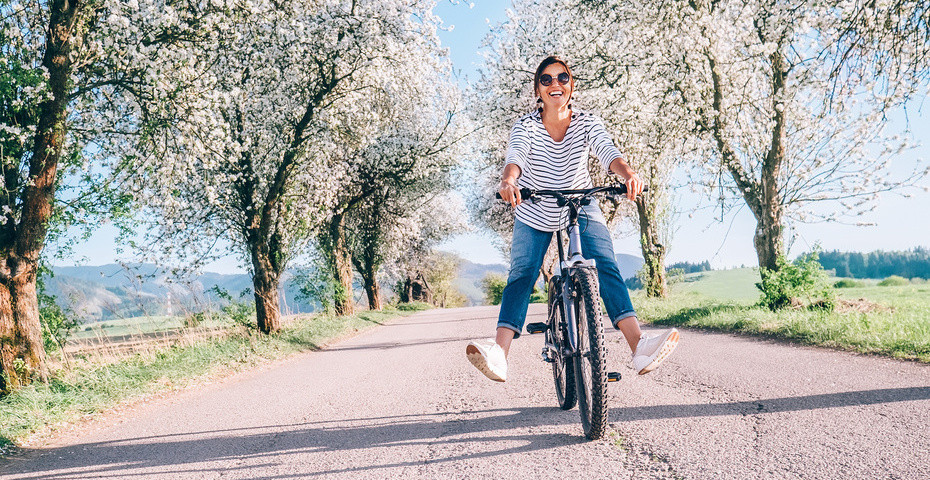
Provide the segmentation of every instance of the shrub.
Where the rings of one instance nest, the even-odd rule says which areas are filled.
[[[432,308],[432,305],[424,302],[407,302],[403,303],[399,303],[396,307],[398,311],[421,311],[426,310]]]
[[[501,302],[502,294],[507,282],[506,278],[502,275],[494,273],[488,273],[481,281],[481,286],[485,296],[486,302],[490,305],[499,305]]]
[[[257,330],[256,307],[254,301],[236,301],[228,291],[215,285],[211,289],[219,298],[229,303],[221,308],[222,314],[231,320],[236,324],[243,326],[248,330]],[[245,298],[252,292],[249,288],[240,293],[240,298]]]
[[[42,302],[40,297],[39,317],[42,328],[43,340],[46,351],[52,351],[63,349],[68,338],[79,325],[75,319],[66,315],[64,311],[53,301],[48,303]]]
[[[764,268],[760,269],[762,281],[755,285],[763,292],[759,303],[772,311],[805,302],[807,305],[832,310],[834,306],[834,293],[829,282],[829,278],[818,260],[818,252],[816,248],[811,254],[800,257],[794,262],[789,263],[784,257],[777,258],[778,270],[772,271]]]
[[[541,289],[534,285],[533,291],[530,297],[530,303],[548,303],[548,295],[546,289]]]
[[[40,263],[36,285],[39,315],[45,349],[50,352],[63,348],[69,337],[78,328],[79,323],[73,316],[69,316],[57,303],[55,297],[46,293],[46,287],[45,283],[46,277],[51,278],[53,274],[49,266],[44,263]]]
[[[843,278],[845,279],[841,279],[834,283],[834,288],[856,288],[863,287],[864,284],[848,278]]]
[[[900,286],[907,285],[910,283],[908,279],[896,275],[892,275],[884,279],[878,283],[878,286]]]
[[[193,313],[186,316],[183,321],[183,326],[186,328],[196,328],[202,324],[206,317],[205,312],[196,312],[198,313]]]

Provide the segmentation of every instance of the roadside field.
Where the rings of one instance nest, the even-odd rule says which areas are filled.
[[[836,289],[838,307],[834,312],[803,308],[787,309],[775,312],[755,305],[759,296],[754,284],[759,278],[755,268],[722,271],[703,272],[672,286],[669,299],[660,300],[637,297],[635,303],[644,321],[658,325],[682,326],[778,337],[803,343],[930,362],[930,283],[915,283],[899,286],[878,286],[876,281],[861,281],[862,287]]]

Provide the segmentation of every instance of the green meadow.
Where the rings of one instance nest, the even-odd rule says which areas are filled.
[[[860,287],[835,289],[838,304],[835,311],[803,308],[790,308],[774,312],[756,305],[760,295],[754,284],[760,280],[756,269],[746,268],[692,274],[672,284],[669,299],[650,299],[640,296],[634,300],[643,321],[658,325],[687,327],[781,338],[807,344],[926,362],[930,362],[930,283],[919,281],[893,286],[880,286],[877,280],[856,280]]]

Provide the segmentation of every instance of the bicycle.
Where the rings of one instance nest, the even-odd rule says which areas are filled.
[[[538,196],[550,196],[555,198],[559,207],[568,207],[568,223],[564,230],[569,242],[567,258],[563,244],[563,230],[556,232],[560,274],[552,277],[548,284],[548,309],[547,322],[526,324],[526,331],[531,334],[545,333],[545,344],[542,351],[542,359],[551,364],[559,407],[564,410],[571,410],[577,402],[585,436],[590,439],[599,439],[604,435],[608,421],[607,383],[620,381],[620,373],[606,371],[606,346],[602,322],[597,272],[594,260],[584,258],[581,249],[581,233],[578,221],[580,207],[590,204],[594,194],[605,192],[621,196],[627,192],[624,184],[618,187],[599,187],[577,190],[537,190],[524,188],[520,190],[522,198],[530,200]]]

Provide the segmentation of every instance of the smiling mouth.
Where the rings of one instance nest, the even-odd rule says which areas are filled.
[[[564,94],[561,92],[553,92],[549,94],[552,97],[560,97]]]

